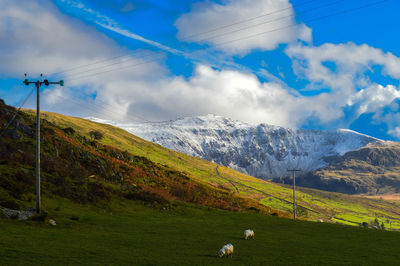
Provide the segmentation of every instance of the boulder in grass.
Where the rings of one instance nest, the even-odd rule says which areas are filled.
[[[29,210],[15,210],[7,208],[1,207],[0,208],[0,213],[1,211],[4,217],[11,219],[26,220],[33,216],[34,216],[35,213]]]
[[[51,226],[56,226],[57,225],[55,220],[51,219],[50,218],[49,223]]]

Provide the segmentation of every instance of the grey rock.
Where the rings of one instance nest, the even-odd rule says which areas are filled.
[[[30,210],[21,210],[23,211],[18,210],[14,210],[2,207],[0,207],[0,210],[6,217],[11,219],[26,220],[33,216],[34,216],[35,212]]]

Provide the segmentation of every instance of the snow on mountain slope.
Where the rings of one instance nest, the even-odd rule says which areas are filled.
[[[255,126],[215,115],[190,117],[169,121],[153,123],[119,124],[104,120],[93,118],[88,118],[94,121],[112,124],[142,138],[159,144],[165,147],[227,166],[239,171],[262,179],[279,178],[287,175],[287,169],[294,167],[306,172],[318,169],[326,166],[336,158],[352,150],[357,149],[369,143],[381,140],[349,130],[341,129],[330,131],[291,129],[263,124]]]

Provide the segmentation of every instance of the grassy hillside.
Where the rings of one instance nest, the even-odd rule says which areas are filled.
[[[126,150],[136,156],[143,156],[154,162],[162,164],[182,172],[192,179],[207,183],[223,190],[230,191],[241,196],[254,199],[266,206],[288,212],[292,211],[292,191],[290,186],[282,185],[261,180],[239,173],[233,170],[213,163],[164,148],[158,145],[141,139],[121,129],[108,125],[93,122],[79,118],[65,116],[53,113],[43,113],[43,118],[62,128],[67,127],[72,127],[80,134],[89,137],[89,131],[98,130],[104,133],[105,137],[100,141],[104,144]],[[304,188],[299,188],[297,193],[298,215],[301,219],[312,220],[322,219],[326,221],[337,222],[352,225],[358,225],[364,221],[371,224],[376,218],[388,228],[400,229],[400,203],[396,201],[389,201],[359,197]],[[28,114],[33,112],[27,110]]]
[[[299,221],[264,215],[209,209],[197,206],[179,206],[171,210],[150,208],[127,201],[116,202],[106,210],[88,205],[75,204],[68,200],[55,197],[46,199],[45,204],[58,224],[54,227],[39,222],[29,221],[16,221],[0,219],[0,265],[226,265],[398,265],[400,250],[398,243],[399,233],[331,224]],[[217,253],[221,246],[229,242],[236,248],[232,259],[217,258]],[[242,240],[243,229],[252,228],[255,232],[255,240]]]
[[[102,144],[96,140],[81,135],[70,128],[62,128],[43,119],[41,130],[41,185],[44,197],[51,197],[57,195],[79,203],[107,206],[112,200],[124,198],[134,200],[140,200],[152,205],[162,205],[168,207],[176,201],[180,201],[235,211],[255,211],[269,214],[288,215],[280,211],[274,210],[252,199],[242,197],[220,188],[212,186],[206,182],[199,179],[195,179],[183,172],[164,164],[160,164],[140,155],[136,155],[124,150]],[[33,131],[35,127],[33,116],[23,113],[16,116],[14,121],[10,119],[16,111],[0,102],[0,124],[6,125],[8,121],[13,121],[11,125],[4,133],[0,139],[0,206],[11,208],[20,208],[32,206],[34,201],[35,185],[35,143]]]

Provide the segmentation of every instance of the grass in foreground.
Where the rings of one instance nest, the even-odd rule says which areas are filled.
[[[283,218],[247,213],[231,212],[183,204],[169,210],[149,208],[139,203],[130,201],[118,201],[106,210],[98,207],[78,205],[64,199],[57,198],[47,199],[43,202],[51,216],[57,221],[58,225],[53,227],[41,222],[0,219],[0,265],[68,265],[73,264],[100,265],[212,265],[228,263],[238,265],[336,265],[344,264],[363,265],[397,265],[400,258],[400,249],[398,245],[399,233],[386,231],[358,228],[332,224],[289,220]],[[229,242],[235,246],[233,259],[219,259],[216,255],[220,247]],[[242,240],[242,233],[247,227],[255,230],[255,240]]]

